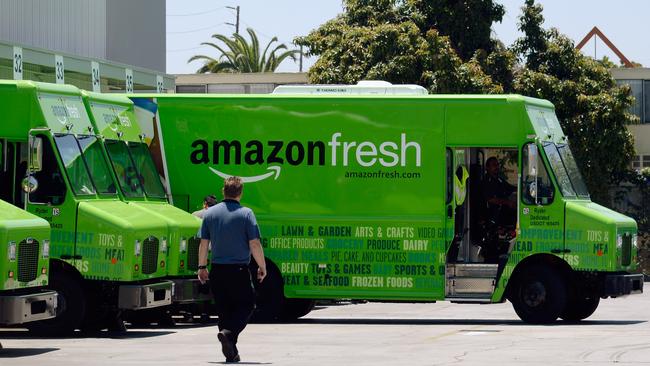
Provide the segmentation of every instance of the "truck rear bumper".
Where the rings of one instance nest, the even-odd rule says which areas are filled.
[[[172,298],[172,303],[189,303],[207,301],[212,300],[212,296],[207,285],[202,285],[198,279],[194,278],[189,278],[185,279],[173,279],[174,287],[174,292]]]
[[[135,310],[159,307],[161,306],[170,305],[174,286],[173,282],[169,281],[163,281],[151,284],[123,285],[119,285],[118,306],[120,309],[131,310]]]
[[[0,324],[4,324],[9,325],[18,324],[49,319],[56,317],[57,297],[56,291],[43,291],[29,294],[6,296],[0,296]]]
[[[644,280],[643,274],[615,274],[611,275],[606,275],[605,277],[603,293],[600,295],[603,297],[614,297],[642,293]]]

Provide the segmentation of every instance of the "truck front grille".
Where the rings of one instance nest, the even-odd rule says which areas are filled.
[[[628,266],[631,264],[632,256],[632,235],[628,233],[627,233],[623,235],[623,241],[621,253],[621,265],[624,266]]]
[[[150,237],[144,240],[142,251],[142,274],[151,274],[156,272],[158,263],[159,240],[154,237]]]
[[[19,243],[17,264],[18,264],[17,278],[19,282],[28,282],[36,279],[38,272],[39,241],[30,239],[28,240],[24,240]]]
[[[187,265],[187,269],[191,271],[196,271],[198,268],[198,253],[199,249],[200,239],[196,237],[193,237],[188,240],[188,250]]]

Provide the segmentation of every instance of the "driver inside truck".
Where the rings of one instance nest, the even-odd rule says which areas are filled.
[[[500,229],[515,225],[516,221],[516,201],[511,198],[513,193],[517,191],[516,187],[508,183],[505,178],[501,176],[499,162],[496,157],[489,157],[486,162],[486,173],[481,184],[482,195],[487,207],[487,219]]]

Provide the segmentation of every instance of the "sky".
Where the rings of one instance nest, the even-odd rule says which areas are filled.
[[[172,74],[194,73],[202,64],[198,61],[187,64],[189,57],[198,54],[217,55],[212,47],[200,46],[200,42],[210,42],[212,34],[219,33],[228,35],[234,33],[235,28],[225,23],[235,23],[235,10],[227,8],[240,6],[240,33],[246,35],[245,29],[251,26],[256,32],[264,46],[275,36],[289,47],[295,37],[308,34],[312,30],[343,11],[341,0],[234,0],[220,1],[198,0],[166,0],[167,22],[167,73]],[[544,6],[545,28],[555,27],[578,43],[596,25],[628,59],[650,67],[650,39],[643,30],[650,13],[650,0],[537,0]],[[495,0],[507,9],[502,22],[493,24],[493,30],[497,38],[509,45],[521,35],[517,29],[517,22],[524,0]],[[601,40],[591,40],[583,49],[584,54],[601,58],[605,55],[617,62],[616,57]],[[288,59],[276,70],[282,72],[299,72],[299,65]],[[303,61],[304,71],[316,61],[312,58]]]

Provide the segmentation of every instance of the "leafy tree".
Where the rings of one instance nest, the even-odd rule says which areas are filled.
[[[470,60],[478,49],[490,53],[497,47],[497,42],[491,38],[491,27],[494,22],[501,22],[505,12],[503,5],[497,4],[492,0],[406,0],[403,9],[416,22],[423,33],[433,28],[438,30],[441,35],[448,36],[454,49],[463,60]]]
[[[312,83],[335,83],[352,84],[363,79],[380,79],[396,83],[418,83],[434,93],[499,93],[503,91],[502,87],[483,71],[479,60],[471,59],[465,62],[456,52],[452,40],[435,29],[430,27],[432,21],[436,20],[425,1],[375,0],[344,0],[345,12],[324,24],[305,37],[296,39],[296,43],[308,47],[308,55],[320,55],[319,59],[309,71],[309,78]],[[473,3],[477,1],[464,0],[464,4]],[[427,14],[421,9],[430,10]]]
[[[221,34],[213,34],[212,37],[224,44],[222,45],[211,42],[204,42],[200,45],[207,45],[215,48],[220,54],[217,58],[204,55],[195,55],[188,60],[188,63],[198,60],[204,60],[204,65],[196,71],[198,73],[218,73],[222,72],[245,73],[272,72],[285,60],[289,58],[295,61],[297,56],[300,52],[299,50],[289,50],[285,44],[280,44],[272,48],[273,43],[278,41],[277,37],[273,37],[261,53],[259,40],[253,29],[249,28],[247,30],[250,37],[250,43],[242,36],[238,34],[234,34],[233,39]]]
[[[611,184],[622,179],[629,169],[629,164],[634,154],[633,140],[625,125],[637,122],[637,118],[627,111],[634,101],[628,87],[619,87],[603,63],[585,56],[575,49],[573,41],[561,34],[555,29],[546,30],[542,26],[544,19],[542,15],[542,7],[531,0],[526,0],[519,26],[524,36],[515,42],[513,49],[525,65],[515,76],[513,89],[516,93],[550,100],[556,107],[556,112],[565,133],[568,137],[577,162],[588,186],[593,200],[608,205],[610,204],[609,188]]]

